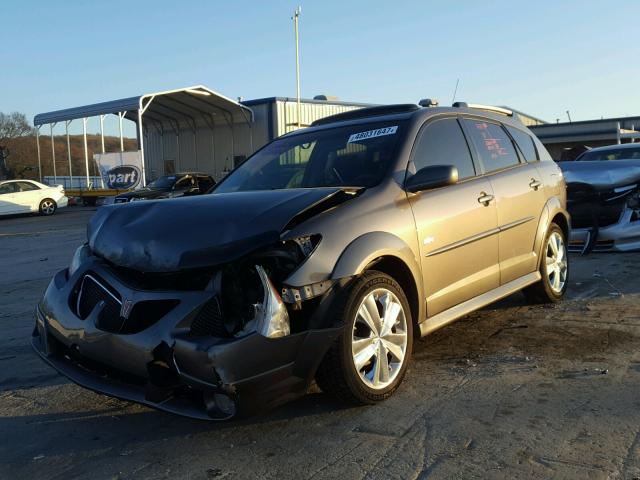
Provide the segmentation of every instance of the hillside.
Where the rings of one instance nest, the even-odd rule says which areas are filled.
[[[7,167],[17,177],[37,179],[38,175],[37,149],[35,136],[24,136],[4,141],[10,152],[7,162]],[[70,144],[72,171],[73,175],[85,175],[84,141],[82,135],[69,135]],[[56,172],[59,175],[69,175],[69,163],[68,159],[66,135],[54,136]],[[51,143],[51,137],[40,135],[40,142],[42,175],[53,175],[53,169]],[[93,159],[93,154],[101,152],[101,135],[87,135],[87,140],[90,175],[97,175],[97,167]],[[115,136],[105,136],[105,152],[115,152],[120,150],[120,138]],[[133,138],[124,138],[124,145],[125,151],[137,150],[137,140]],[[32,167],[32,171],[24,171],[28,167]]]

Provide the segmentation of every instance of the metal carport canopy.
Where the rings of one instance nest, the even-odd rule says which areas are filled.
[[[146,118],[153,125],[170,126],[173,130],[181,123],[186,123],[195,130],[197,121],[201,119],[212,128],[215,123],[224,123],[230,126],[236,123],[246,123],[252,136],[253,113],[251,109],[202,85],[152,93],[116,100],[38,114],[34,118],[34,124],[37,128],[37,138],[41,126],[47,124],[54,125],[59,122],[66,122],[67,127],[71,120],[83,119],[85,142],[85,160],[87,172],[87,185],[89,184],[88,165],[88,155],[86,143],[86,119],[95,116],[101,116],[101,135],[104,143],[102,120],[106,114],[116,114],[121,118],[127,118],[137,123],[140,148],[143,159],[143,182],[145,181],[144,166],[143,123]],[[38,164],[41,173],[39,141],[38,137]],[[122,127],[120,123],[121,150],[122,148]],[[55,175],[55,157],[53,157],[54,165],[54,177]]]

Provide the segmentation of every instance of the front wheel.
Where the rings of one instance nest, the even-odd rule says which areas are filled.
[[[49,216],[54,214],[57,208],[57,205],[55,201],[47,198],[41,201],[39,206],[39,210],[41,214],[45,216]]]
[[[566,291],[568,283],[569,267],[569,261],[566,246],[566,240],[565,235],[561,228],[556,224],[552,223],[548,230],[544,245],[540,268],[541,280],[537,283],[528,287],[523,291],[526,297],[531,301],[535,303],[554,303],[560,301],[563,297]]]
[[[338,300],[333,313],[338,322],[345,326],[341,335],[327,353],[316,374],[316,381],[322,390],[350,403],[371,404],[388,398],[398,387],[402,381],[411,357],[413,339],[411,314],[406,297],[402,289],[393,278],[381,272],[369,271],[353,282],[342,298]]]

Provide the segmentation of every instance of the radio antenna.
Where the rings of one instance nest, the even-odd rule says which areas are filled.
[[[460,79],[458,78],[456,82],[451,104],[452,102],[452,105],[455,101],[456,96],[458,88],[459,82]]]

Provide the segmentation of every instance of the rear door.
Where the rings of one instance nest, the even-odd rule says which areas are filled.
[[[457,184],[414,194],[409,197],[415,219],[420,247],[427,306],[427,313],[429,317],[499,286],[498,242],[496,205],[492,198],[492,188],[488,179],[478,176],[465,138],[458,120],[454,116],[429,121],[418,134],[409,168],[411,173],[430,165],[453,165],[458,168],[459,180]]]
[[[21,211],[27,212],[28,211],[37,211],[39,208],[39,204],[42,198],[43,191],[33,183],[24,181],[16,182],[17,190],[15,194],[16,203],[20,206]],[[55,197],[54,200],[58,200]]]
[[[533,250],[538,225],[546,200],[541,179],[534,163],[528,163],[524,160],[523,153],[519,153],[510,136],[502,125],[497,122],[485,119],[465,118],[463,122],[480,161],[482,169],[490,181],[496,198],[499,234],[499,255],[501,278],[501,286],[536,270],[537,266],[537,253]]]

